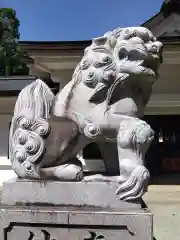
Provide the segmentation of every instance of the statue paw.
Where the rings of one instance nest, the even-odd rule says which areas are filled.
[[[61,165],[56,168],[53,174],[54,176],[55,177],[59,179],[57,180],[64,181],[81,181],[83,178],[83,171],[81,167],[75,164],[63,164],[65,165]]]
[[[84,176],[83,173],[83,169],[82,165],[80,161],[74,161],[76,162],[71,161],[73,162],[68,162],[68,163],[52,167],[44,168],[40,169],[42,178],[56,178],[60,181],[80,181],[82,180]]]
[[[136,167],[127,180],[120,184],[119,188],[117,189],[116,194],[120,200],[131,201],[133,201],[141,198],[145,192],[147,192],[148,185],[148,181],[150,177],[150,175],[147,169],[143,166],[139,166],[137,167]]]

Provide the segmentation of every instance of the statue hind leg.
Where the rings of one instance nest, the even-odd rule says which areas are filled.
[[[72,123],[69,125],[69,131],[65,133],[66,136],[61,135],[61,133],[57,130],[59,129],[63,131],[65,130],[64,126],[62,126],[61,118],[60,121],[57,121],[57,127],[55,126],[54,128],[55,134],[52,133],[52,134],[48,140],[49,144],[48,143],[49,146],[45,155],[46,158],[51,158],[49,159],[55,158],[56,160],[52,166],[44,167],[40,169],[40,172],[41,178],[50,178],[54,177],[61,181],[78,181],[82,180],[84,176],[83,171],[83,167],[82,163],[77,157],[77,155],[88,142],[88,138],[87,140],[83,135],[79,134],[79,129],[77,125],[73,121],[69,120],[66,121],[65,124],[68,122]],[[72,124],[74,125],[74,130],[73,132]],[[56,151],[58,150],[59,152]]]
[[[83,143],[84,145],[86,141],[82,141],[82,137],[80,137],[78,125],[73,121],[62,116],[55,121],[50,114],[55,97],[47,85],[39,79],[34,82],[23,89],[18,97],[15,108],[10,131],[9,142],[9,154],[13,169],[20,178],[28,178],[43,179],[56,177],[61,180],[79,180],[83,178],[82,163],[76,159],[76,154]],[[64,122],[68,125],[65,129],[63,122]],[[54,126],[55,122],[58,125]]]
[[[117,191],[118,197],[122,200],[135,200],[141,198],[143,194],[147,191],[148,181],[150,177],[149,172],[144,165],[144,161],[145,155],[153,138],[154,133],[150,127],[147,123],[139,119],[135,118],[130,119],[124,120],[120,123],[119,131],[117,137],[117,145],[119,158],[120,176],[120,185]]]

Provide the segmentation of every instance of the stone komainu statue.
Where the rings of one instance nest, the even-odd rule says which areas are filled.
[[[153,139],[153,131],[149,125],[140,119],[143,115],[144,109],[149,99],[152,90],[152,86],[158,75],[158,70],[161,60],[162,48],[162,44],[156,40],[150,31],[142,27],[133,27],[131,28],[118,28],[111,32],[107,32],[104,36],[93,39],[91,45],[85,49],[83,58],[76,68],[71,81],[55,96],[44,82],[39,79],[26,87],[20,93],[16,103],[10,131],[9,144],[9,154],[13,168],[20,178],[41,179],[50,179],[55,178],[61,181],[74,181],[95,180],[97,176],[84,177],[81,163],[76,156],[88,143],[99,141],[113,137],[116,139],[118,152],[120,175],[114,178],[120,183],[116,193],[121,200],[134,200],[141,197],[147,189],[149,176],[149,172],[144,165],[144,158],[150,144]]]

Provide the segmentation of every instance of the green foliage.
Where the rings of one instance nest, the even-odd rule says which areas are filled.
[[[18,41],[20,36],[18,29],[19,27],[19,21],[16,16],[16,12],[13,9],[9,8],[0,8],[0,76],[19,75],[27,75],[28,73],[28,69],[23,61],[24,54],[20,46]]]

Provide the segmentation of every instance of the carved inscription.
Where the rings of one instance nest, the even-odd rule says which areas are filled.
[[[106,238],[102,235],[97,235],[97,234],[93,232],[89,232],[90,236],[88,238],[84,238],[84,240],[106,240]]]
[[[89,236],[84,238],[83,240],[106,240],[106,238],[102,235],[98,235],[94,232],[89,232],[90,235]],[[43,240],[56,240],[55,238],[51,238],[51,236],[49,232],[45,230],[41,230],[41,231],[43,235]],[[29,236],[28,240],[35,240],[35,234],[31,231],[29,231]]]
[[[45,230],[41,230],[41,232],[42,232],[44,236],[42,237],[44,237],[43,240],[56,240],[57,239],[52,238],[54,239],[52,239],[50,233],[49,232]],[[30,231],[29,233],[29,237],[28,240],[35,240],[35,234],[34,233]]]

